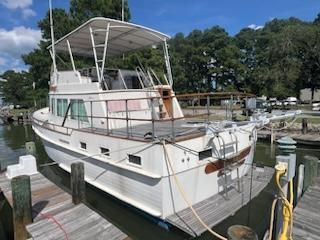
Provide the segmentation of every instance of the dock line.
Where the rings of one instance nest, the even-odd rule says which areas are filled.
[[[169,164],[171,170],[173,174],[174,179],[181,194],[184,200],[193,213],[194,215],[203,226],[213,235],[218,238],[222,240],[228,240],[227,238],[214,231],[207,225],[206,225],[200,217],[192,206],[192,205],[186,195],[186,194],[183,189],[181,184],[178,179],[173,169],[172,163],[166,148],[165,141],[162,141],[166,157],[166,159]],[[170,174],[169,172],[168,174]]]

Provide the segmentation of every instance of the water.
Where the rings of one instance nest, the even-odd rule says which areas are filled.
[[[120,202],[109,195],[87,184],[87,204],[123,231],[133,239],[166,239],[171,240],[188,239],[189,237],[177,230],[167,231],[133,209]],[[40,140],[33,131],[30,125],[24,125],[0,125],[0,163],[12,164],[17,162],[19,156],[25,154],[25,142],[30,141],[35,141],[37,150],[36,155],[38,165],[51,162],[45,152]],[[226,231],[229,226],[235,224],[247,225],[253,228],[258,234],[261,239],[268,225],[271,205],[276,189],[272,181],[258,197],[252,200],[249,204],[214,228],[220,233],[226,235]],[[39,167],[39,170],[48,178],[65,190],[70,192],[69,174],[64,171],[54,164],[53,166]],[[255,161],[258,164],[270,166],[274,166],[276,151],[267,143],[258,143],[256,148]],[[12,232],[12,219],[10,207],[7,204],[0,213],[0,240],[8,240],[13,239]],[[297,150],[297,161],[299,163],[304,155],[312,155],[320,157],[320,153],[315,149],[303,147]],[[210,233],[205,233],[196,239],[203,240],[208,239],[214,239]]]

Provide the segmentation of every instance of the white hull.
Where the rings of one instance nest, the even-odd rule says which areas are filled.
[[[87,157],[91,155],[72,147],[56,140],[63,139],[68,142],[72,142],[71,137],[68,140],[65,135],[34,126],[36,133],[42,138],[46,151],[50,158],[58,163],[60,167],[70,172],[72,162],[82,161],[85,165],[85,178],[88,183],[129,204],[144,211],[153,216],[164,219],[169,216],[187,207],[187,205],[182,196],[172,175],[174,174],[168,169],[168,162],[161,160],[163,157],[163,146],[160,144],[155,144],[142,158],[145,156],[149,158],[144,160],[150,162],[157,161],[159,165],[153,169],[161,167],[160,171],[147,172],[141,169],[132,168],[126,161],[118,163],[111,160],[104,160],[98,157]],[[209,161],[205,160],[199,164],[199,159],[194,160],[192,155],[184,151],[175,149],[172,145],[167,145],[168,151],[171,159],[174,163],[175,172],[185,191],[193,205],[220,192],[224,191],[225,180],[223,175],[218,178],[218,171],[208,174],[204,173]],[[95,145],[101,142],[118,144],[120,149],[124,146],[129,146],[133,144],[138,144],[134,141],[124,140],[106,136],[102,136],[86,133],[85,135],[89,143],[91,138]],[[240,177],[247,173],[252,162],[253,157],[254,141],[240,141],[240,149],[251,147],[249,152],[244,158],[244,163],[238,169]],[[209,136],[205,136],[185,141],[178,144],[190,146],[195,146],[195,142],[201,149]],[[235,168],[228,177],[234,179],[238,176]],[[248,134],[240,133],[249,139]],[[186,163],[190,167],[183,168]],[[116,159],[121,159],[121,153]],[[192,163],[197,161],[197,165]],[[170,174],[168,178],[168,170]]]

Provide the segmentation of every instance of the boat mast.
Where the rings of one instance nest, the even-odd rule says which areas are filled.
[[[122,21],[124,21],[124,0],[122,0]]]
[[[54,85],[56,82],[56,77],[57,69],[56,64],[55,49],[54,32],[53,28],[53,24],[52,9],[52,5],[51,0],[49,0],[49,7],[50,21],[51,37],[52,46],[51,55],[53,63],[54,79],[53,79],[54,81]]]

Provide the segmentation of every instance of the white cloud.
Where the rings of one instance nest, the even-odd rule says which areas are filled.
[[[10,69],[24,69],[27,67],[23,63],[21,59],[21,55],[28,53],[34,49],[38,47],[38,43],[40,42],[41,38],[41,31],[39,30],[23,27],[25,26],[20,26],[9,30],[4,29],[0,28],[0,71],[4,71]]]
[[[254,24],[251,24],[247,27],[254,30],[258,30],[263,28],[263,26]]]
[[[36,16],[36,12],[29,8],[24,9],[22,10],[22,14],[24,19],[31,17]]]
[[[16,27],[11,30],[1,29],[0,27],[0,41],[1,43],[0,48],[0,52],[9,55],[9,56],[18,57],[22,54],[29,53],[32,49],[36,48],[41,38],[41,31],[39,30],[23,27],[25,26],[18,26],[20,27]]]
[[[26,8],[32,5],[32,0],[0,0],[0,4],[1,4],[10,9],[14,9],[21,8],[21,9]]]

